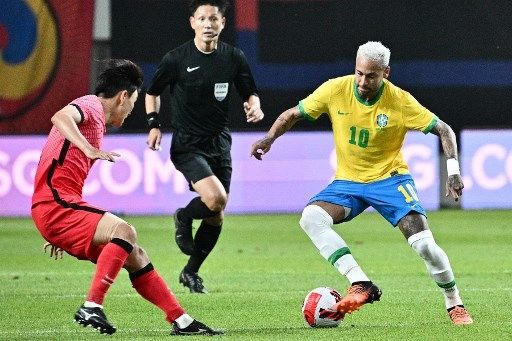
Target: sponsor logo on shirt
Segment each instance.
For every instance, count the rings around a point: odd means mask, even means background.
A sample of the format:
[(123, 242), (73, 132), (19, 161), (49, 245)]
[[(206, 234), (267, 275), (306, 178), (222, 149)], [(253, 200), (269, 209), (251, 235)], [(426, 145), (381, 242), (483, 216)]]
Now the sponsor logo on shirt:
[(197, 67), (187, 67), (187, 72), (191, 72), (196, 70), (200, 68), (200, 66), (195, 66)]

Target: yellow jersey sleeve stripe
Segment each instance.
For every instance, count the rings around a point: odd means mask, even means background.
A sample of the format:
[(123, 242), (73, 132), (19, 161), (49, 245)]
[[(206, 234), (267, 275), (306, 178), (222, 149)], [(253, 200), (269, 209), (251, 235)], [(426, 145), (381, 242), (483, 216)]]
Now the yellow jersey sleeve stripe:
[(431, 132), (431, 131), (437, 123), (438, 119), (438, 117), (434, 115), (434, 116), (429, 124), (422, 132), (425, 134), (427, 134)]
[(312, 122), (316, 120), (315, 119), (309, 115), (306, 111), (304, 107), (303, 100), (299, 101), (298, 108), (300, 112), (301, 116), (302, 117)]

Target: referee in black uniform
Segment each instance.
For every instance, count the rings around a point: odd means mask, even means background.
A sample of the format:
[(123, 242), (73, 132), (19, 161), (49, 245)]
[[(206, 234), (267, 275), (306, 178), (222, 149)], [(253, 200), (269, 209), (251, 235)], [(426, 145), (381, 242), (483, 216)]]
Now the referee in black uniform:
[[(146, 115), (150, 131), (147, 142), (152, 150), (159, 150), (162, 135), (158, 113), (160, 109), (160, 95), (169, 85), (171, 94), (172, 125), (174, 129), (171, 147), (171, 159), (176, 169), (183, 173), (191, 187), (199, 196), (191, 200), (186, 207), (176, 210), (174, 217), (176, 242), (182, 252), (191, 256), (179, 277), (179, 281), (194, 293), (207, 293), (201, 278), (197, 274), (202, 264), (214, 247), (220, 234), (223, 221), (223, 214), (229, 194), (232, 169), (231, 160), (231, 138), (228, 128), (228, 115), (229, 101), (235, 89), (243, 100), (247, 122), (254, 123), (263, 119), (264, 115), (261, 109), (256, 85), (245, 57), (241, 50), (218, 40), (226, 22), (225, 13), (228, 3), (224, 0), (196, 0), (190, 2), (190, 24), (195, 33), (194, 39), (169, 52), (163, 57), (145, 97)], [(192, 223), (195, 218), (202, 221), (195, 235), (192, 234)]]

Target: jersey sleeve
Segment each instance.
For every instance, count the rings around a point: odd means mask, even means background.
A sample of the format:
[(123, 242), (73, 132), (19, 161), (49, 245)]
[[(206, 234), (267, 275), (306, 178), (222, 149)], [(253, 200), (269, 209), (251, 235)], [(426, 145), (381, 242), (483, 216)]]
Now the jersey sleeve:
[(303, 117), (311, 121), (318, 119), (322, 114), (328, 112), (328, 106), (331, 96), (332, 80), (328, 80), (321, 85), (311, 94), (304, 99), (299, 102), (299, 109)]
[(96, 124), (100, 126), (104, 127), (105, 123), (105, 117), (103, 109), (101, 103), (95, 95), (87, 95), (76, 99), (72, 101), (69, 105), (77, 109), (82, 119), (77, 124), (81, 127), (85, 127)]
[(238, 92), (240, 96), (243, 100), (247, 100), (251, 95), (257, 95), (258, 91), (252, 74), (248, 63), (244, 53), (239, 49), (235, 49), (234, 52), (235, 57), (238, 67), (238, 71), (234, 79), (234, 83)]
[(84, 122), (86, 118), (85, 114), (81, 107), (77, 104), (72, 102), (72, 103), (69, 104), (74, 107), (78, 110), (78, 111), (81, 117), (81, 119), (79, 123), (80, 124)]
[(81, 117), (81, 119), (78, 125), (86, 123), (90, 121), (93, 110), (90, 110), (93, 105), (91, 102), (90, 97), (92, 96), (83, 96), (72, 101), (69, 105), (72, 106), (76, 109), (77, 109)]
[(430, 132), (436, 124), (438, 119), (436, 115), (420, 104), (411, 94), (407, 92), (404, 98), (403, 105), (403, 115), (405, 127), (409, 130), (417, 130), (421, 131), (426, 134)]
[(147, 94), (155, 96), (159, 96), (165, 89), (168, 85), (172, 86), (173, 79), (176, 79), (176, 69), (174, 59), (169, 51), (162, 59), (152, 80), (149, 87), (148, 86)]

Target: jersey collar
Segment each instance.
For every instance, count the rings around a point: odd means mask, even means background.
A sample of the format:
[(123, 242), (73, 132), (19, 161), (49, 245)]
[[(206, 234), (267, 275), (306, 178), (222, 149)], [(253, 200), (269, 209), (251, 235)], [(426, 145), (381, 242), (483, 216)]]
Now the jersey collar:
[(384, 90), (385, 84), (383, 80), (377, 93), (372, 99), (368, 100), (368, 101), (361, 97), (358, 92), (356, 82), (354, 81), (353, 85), (353, 89), (354, 95), (359, 102), (366, 106), (371, 106), (377, 102), (380, 98)]

